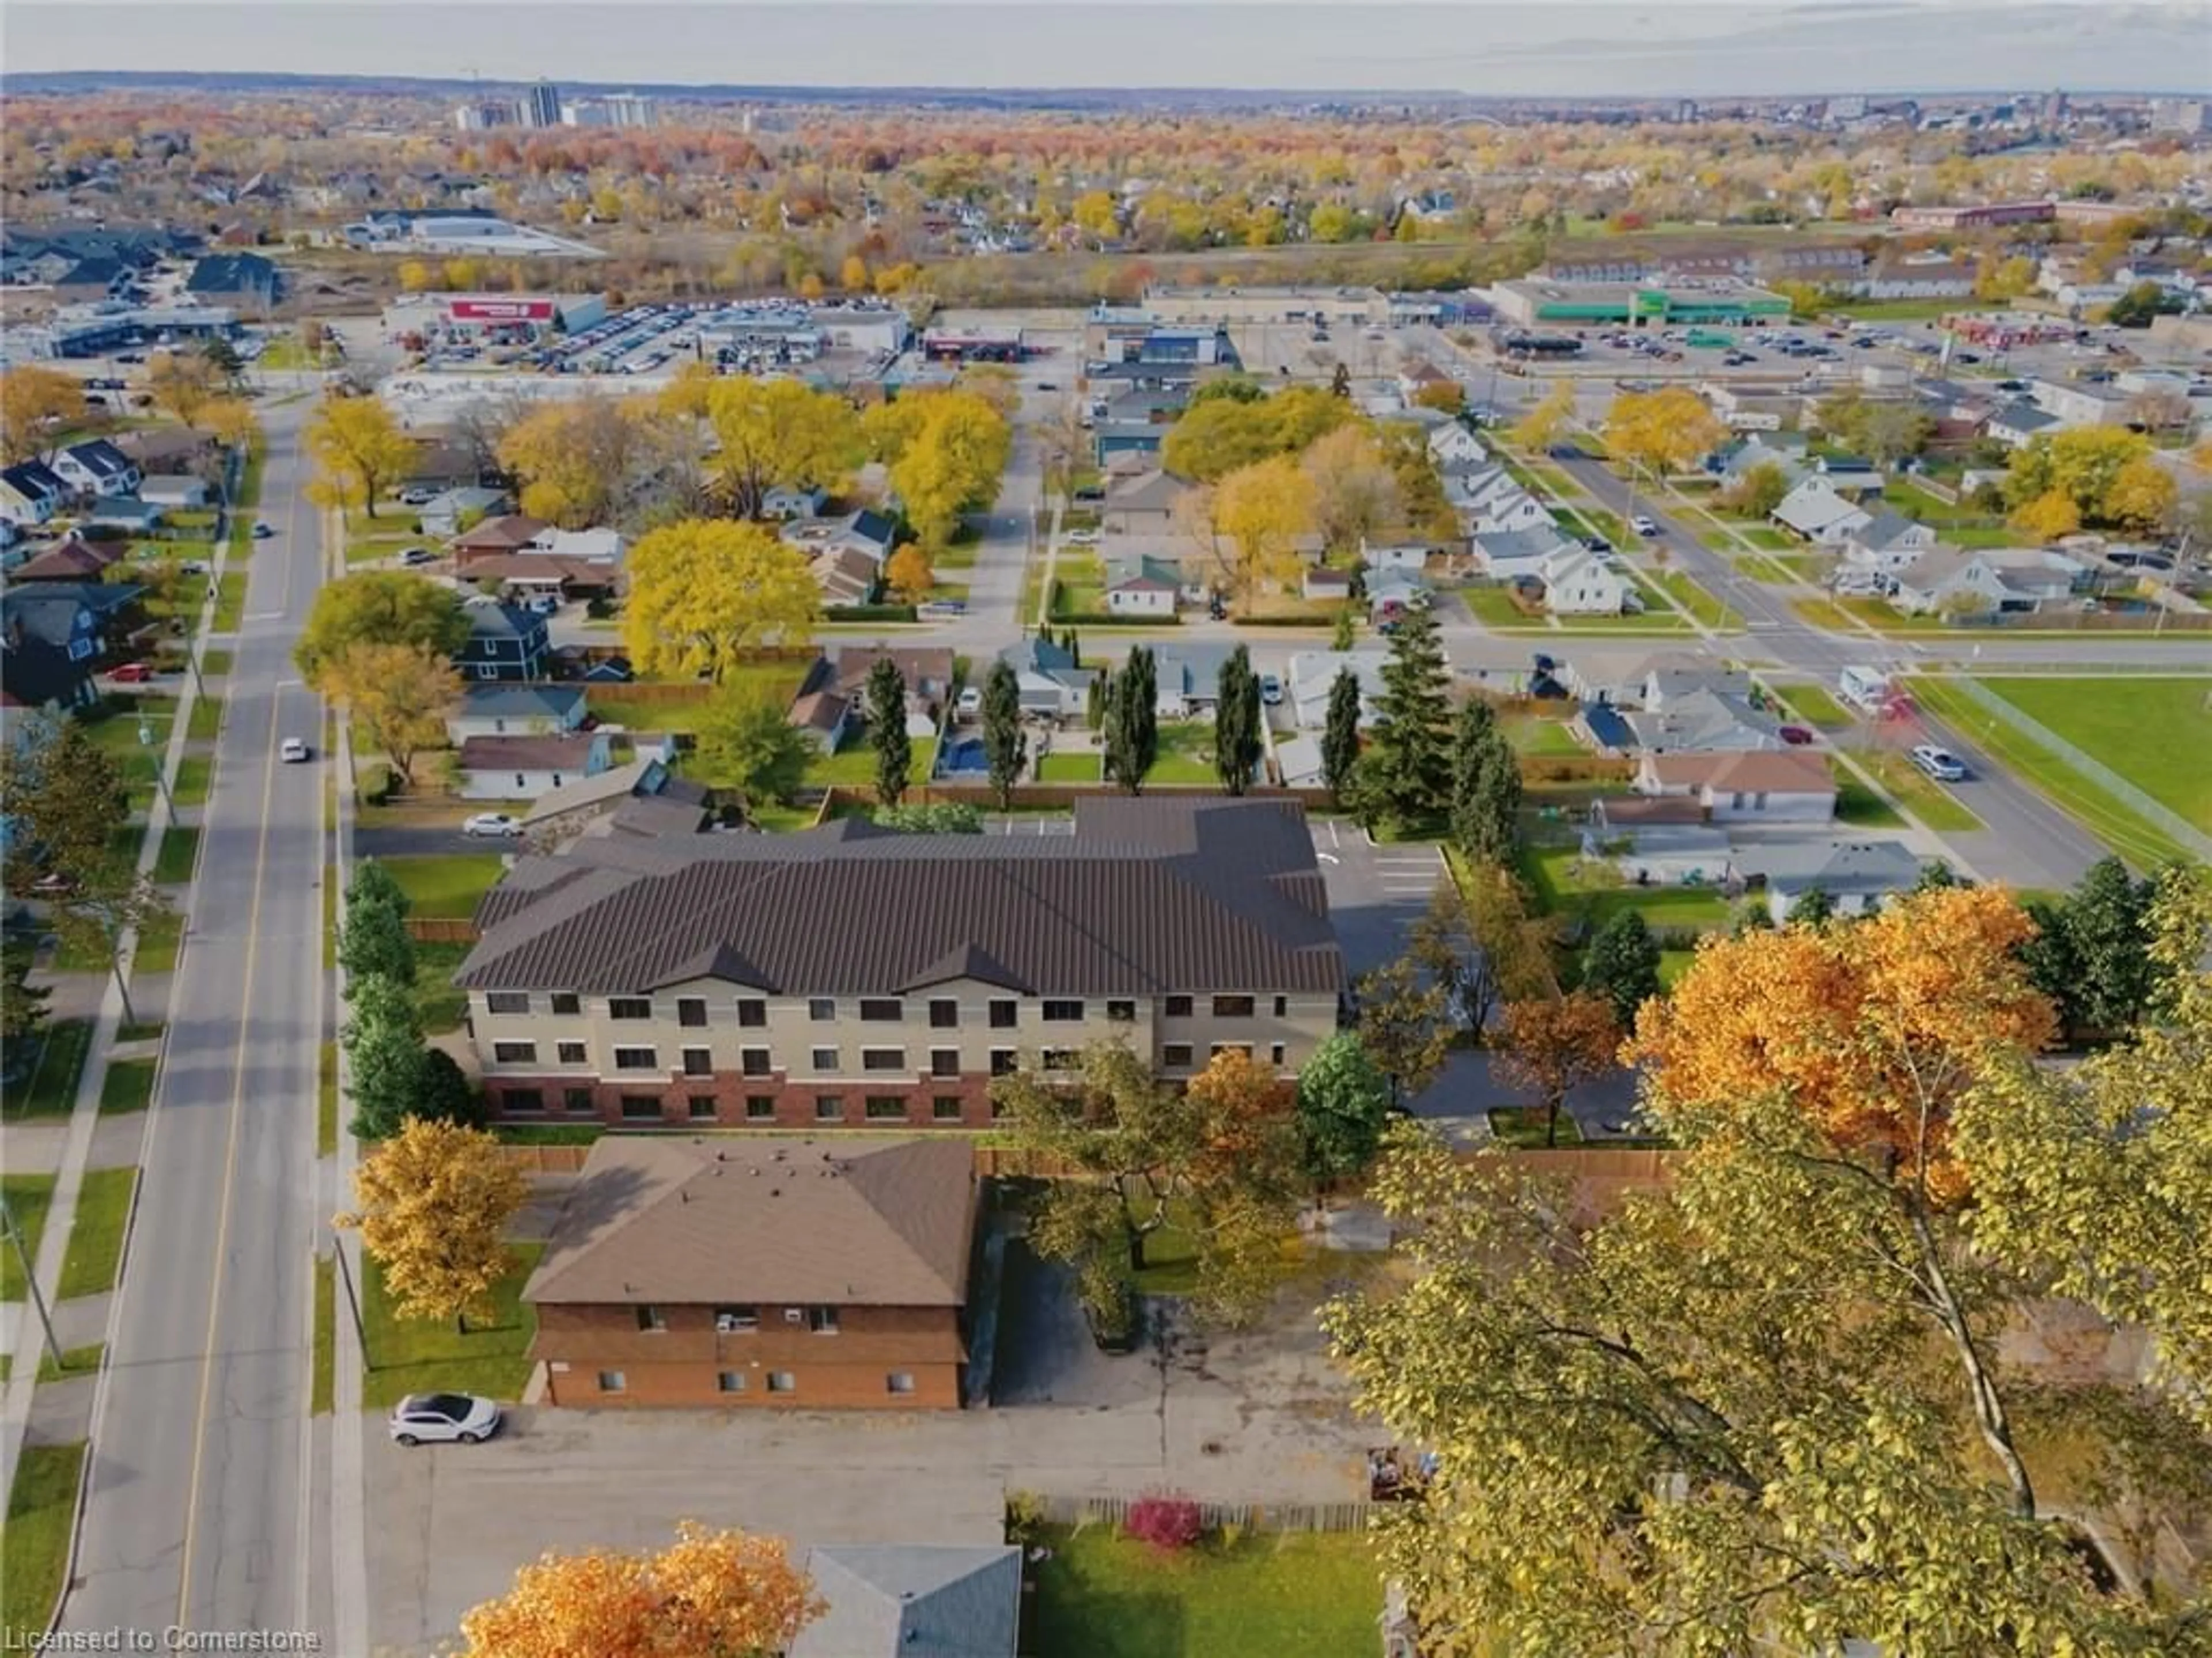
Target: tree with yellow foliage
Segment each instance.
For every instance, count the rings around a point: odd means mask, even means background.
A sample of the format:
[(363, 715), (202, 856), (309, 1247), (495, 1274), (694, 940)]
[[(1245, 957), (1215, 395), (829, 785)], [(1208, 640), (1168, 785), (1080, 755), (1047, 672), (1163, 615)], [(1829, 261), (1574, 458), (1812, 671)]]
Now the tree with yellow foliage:
[(222, 397), (225, 389), (222, 373), (210, 359), (201, 352), (172, 350), (155, 353), (148, 363), (145, 374), (145, 389), (155, 404), (188, 428), (196, 428), (202, 410)]
[(2118, 525), (2140, 531), (2155, 531), (2166, 522), (2176, 506), (2179, 493), (2172, 472), (2148, 453), (2125, 463), (2115, 476), (2104, 500), (2104, 516)]
[(501, 465), (521, 480), (520, 504), (524, 512), (566, 529), (582, 529), (605, 522), (640, 480), (649, 458), (659, 452), (655, 445), (656, 411), (646, 403), (590, 397), (536, 405), (500, 437), (496, 449)]
[(909, 543), (899, 548), (890, 557), (886, 567), (886, 578), (892, 591), (903, 604), (920, 604), (935, 586), (934, 573), (927, 555), (920, 544)]
[(25, 364), (0, 374), (0, 452), (9, 465), (40, 456), (48, 449), (47, 437), (84, 416), (85, 406), (82, 383), (73, 377), (35, 364)]
[(447, 1121), (414, 1117), (362, 1160), (354, 1174), (356, 1210), (337, 1217), (335, 1224), (359, 1231), (401, 1316), (422, 1321), (453, 1320), (464, 1333), (470, 1312), (481, 1309), (514, 1263), (502, 1240), (508, 1224), (529, 1196), (526, 1181), (506, 1158), (495, 1138), (484, 1131)]
[(199, 428), (223, 446), (237, 448), (249, 444), (260, 431), (258, 422), (252, 406), (240, 398), (222, 398), (205, 406), (200, 412)]
[(1314, 525), (1332, 552), (1352, 551), (1364, 539), (1401, 521), (1403, 507), (1399, 479), (1384, 458), (1374, 433), (1364, 426), (1343, 426), (1313, 440), (1297, 462), (1315, 489)]
[(1012, 452), (1012, 433), (1007, 420), (985, 398), (971, 391), (954, 390), (898, 399), (887, 408), (909, 408), (905, 435), (888, 468), (890, 482), (897, 493), (908, 520), (926, 549), (935, 550), (947, 546), (964, 513), (987, 507), (995, 498)]
[(863, 450), (860, 419), (848, 399), (792, 380), (761, 380), (747, 377), (724, 377), (707, 393), (707, 413), (719, 441), (717, 475), (739, 517), (758, 517), (768, 489), (777, 487), (838, 487), (859, 462)]
[(419, 754), (444, 742), (447, 719), (460, 700), (464, 686), (448, 656), (424, 645), (364, 641), (349, 645), (320, 668), (314, 689), (346, 709), (368, 741), (387, 758), (404, 782), (412, 783), (412, 762)]
[(1314, 531), (1318, 495), (1313, 480), (1288, 456), (1279, 456), (1237, 469), (1221, 479), (1213, 499), (1212, 515), (1217, 530), (1234, 548), (1233, 584), (1239, 595), (1248, 599), (1265, 584), (1286, 585), (1296, 580), (1305, 562), (1297, 540)]
[(823, 1608), (780, 1539), (732, 1530), (716, 1530), (687, 1521), (678, 1523), (675, 1544), (658, 1552), (592, 1552), (568, 1556), (550, 1552), (519, 1570), (508, 1594), (476, 1606), (461, 1619), (462, 1658), (729, 1658), (783, 1653)]
[(1655, 483), (1665, 474), (1684, 471), (1723, 440), (1728, 430), (1704, 400), (1686, 387), (1673, 386), (1646, 393), (1622, 393), (1613, 400), (1602, 428), (1607, 446), (1614, 454), (1644, 471)]
[(752, 651), (765, 645), (804, 645), (811, 641), (820, 616), (822, 594), (804, 553), (757, 524), (694, 519), (665, 525), (639, 538), (626, 561), (630, 590), (622, 621), (626, 647), (639, 671), (692, 677), (704, 674), (719, 683)]
[(840, 286), (848, 293), (865, 293), (869, 289), (870, 274), (866, 260), (857, 252), (847, 255), (842, 263), (840, 271)]
[(317, 466), (317, 477), (309, 489), (311, 498), (324, 505), (362, 508), (373, 520), (380, 500), (414, 463), (417, 448), (390, 410), (378, 398), (327, 396), (307, 427), (307, 446)]
[(1556, 441), (1576, 414), (1576, 389), (1573, 383), (1562, 379), (1510, 428), (1510, 434), (1516, 444), (1534, 451), (1547, 450)]
[(2026, 501), (2013, 512), (2008, 520), (2012, 526), (2039, 543), (2051, 543), (2081, 531), (2081, 513), (2074, 501), (2064, 491), (2052, 488)]
[(428, 263), (419, 259), (410, 259), (402, 262), (398, 268), (398, 281), (403, 292), (416, 293), (430, 291), (437, 285), (438, 276)]

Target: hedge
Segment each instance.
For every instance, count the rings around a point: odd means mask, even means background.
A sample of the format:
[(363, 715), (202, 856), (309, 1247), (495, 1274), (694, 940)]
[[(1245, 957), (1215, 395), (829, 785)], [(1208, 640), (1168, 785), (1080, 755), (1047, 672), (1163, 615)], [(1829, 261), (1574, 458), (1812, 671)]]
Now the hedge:
[(874, 604), (838, 605), (825, 607), (824, 619), (832, 622), (914, 622), (917, 620), (916, 606), (910, 604)]

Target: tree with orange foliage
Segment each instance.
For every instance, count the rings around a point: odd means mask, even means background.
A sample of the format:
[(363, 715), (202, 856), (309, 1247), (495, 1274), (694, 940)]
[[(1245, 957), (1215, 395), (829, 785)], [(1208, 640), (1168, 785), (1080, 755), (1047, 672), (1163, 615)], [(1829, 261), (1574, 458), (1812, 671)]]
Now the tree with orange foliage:
[(1616, 1067), (1622, 1034), (1608, 1000), (1579, 990), (1571, 994), (1510, 1002), (1504, 1006), (1495, 1042), (1497, 1067), (1509, 1084), (1535, 1091), (1546, 1116), (1547, 1148), (1555, 1145), (1559, 1116), (1567, 1093)]
[(910, 543), (899, 548), (888, 561), (885, 573), (889, 585), (902, 603), (917, 604), (924, 600), (935, 584), (934, 573), (927, 552), (919, 544)]
[(468, 1612), (461, 1620), (465, 1658), (708, 1658), (782, 1652), (823, 1608), (805, 1576), (791, 1564), (782, 1540), (732, 1530), (714, 1530), (688, 1520), (678, 1524), (676, 1542), (657, 1553), (596, 1551), (567, 1556), (549, 1552), (518, 1570), (512, 1591)]

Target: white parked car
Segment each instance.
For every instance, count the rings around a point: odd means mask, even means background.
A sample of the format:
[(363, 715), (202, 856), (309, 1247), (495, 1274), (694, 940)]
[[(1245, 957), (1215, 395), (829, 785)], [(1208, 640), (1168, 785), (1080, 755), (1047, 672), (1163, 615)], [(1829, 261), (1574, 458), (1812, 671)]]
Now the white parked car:
[(494, 1400), (462, 1394), (433, 1394), (405, 1396), (393, 1410), (390, 1418), (390, 1432), (396, 1443), (409, 1447), (425, 1442), (453, 1442), (474, 1444), (495, 1435), (503, 1422), (503, 1412)]
[(1911, 750), (1911, 756), (1914, 763), (1927, 774), (1938, 780), (1950, 782), (1965, 780), (1969, 775), (1964, 763), (1947, 750), (1932, 744), (1920, 744)]
[(312, 750), (305, 740), (295, 738), (286, 738), (282, 740), (279, 746), (279, 757), (283, 763), (303, 763), (312, 759)]
[(1661, 530), (1656, 520), (1647, 515), (1639, 514), (1633, 517), (1631, 521), (1632, 528), (1638, 536), (1649, 538), (1659, 537)]
[(1261, 677), (1261, 694), (1263, 703), (1269, 706), (1279, 705), (1284, 700), (1284, 688), (1279, 677), (1273, 674), (1267, 674)]
[(983, 699), (981, 688), (969, 685), (962, 690), (956, 702), (956, 713), (957, 719), (963, 721), (971, 721), (979, 718)]
[(471, 816), (465, 820), (462, 827), (464, 835), (472, 837), (510, 838), (520, 835), (524, 828), (520, 820), (507, 814), (495, 813), (482, 813)]
[(1100, 541), (1099, 532), (1094, 529), (1077, 529), (1066, 531), (1062, 540), (1072, 545), (1095, 545)]

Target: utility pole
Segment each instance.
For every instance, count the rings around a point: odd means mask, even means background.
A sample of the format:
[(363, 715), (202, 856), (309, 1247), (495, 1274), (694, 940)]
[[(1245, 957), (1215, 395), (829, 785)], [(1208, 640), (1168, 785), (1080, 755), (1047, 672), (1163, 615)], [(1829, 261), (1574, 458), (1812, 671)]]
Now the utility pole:
[(58, 1370), (62, 1365), (63, 1356), (52, 1324), (49, 1309), (36, 1279), (32, 1260), (27, 1252), (21, 1232), (14, 1218), (11, 1207), (3, 1198), (0, 1198), (0, 1232), (4, 1232), (17, 1257), (28, 1292), (40, 1322), (49, 1357)]

